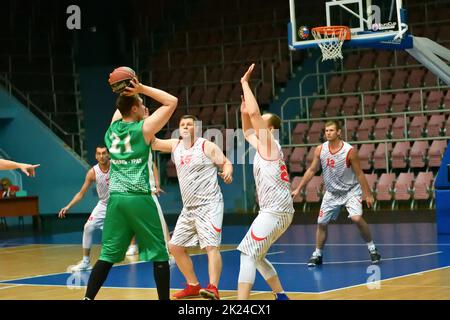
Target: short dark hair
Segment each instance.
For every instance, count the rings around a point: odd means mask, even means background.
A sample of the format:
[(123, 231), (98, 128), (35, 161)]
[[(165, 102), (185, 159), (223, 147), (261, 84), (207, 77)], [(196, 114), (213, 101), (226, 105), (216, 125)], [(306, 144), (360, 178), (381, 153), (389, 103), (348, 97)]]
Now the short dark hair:
[(184, 115), (180, 118), (180, 123), (181, 121), (181, 120), (186, 119), (191, 119), (195, 122), (200, 120), (196, 117), (197, 116), (187, 114), (185, 115)]
[(109, 151), (107, 147), (103, 144), (97, 144), (95, 148), (96, 151), (99, 147), (101, 149), (105, 148), (109, 154)]
[(334, 119), (330, 120), (329, 120), (325, 123), (325, 127), (332, 126), (330, 125), (335, 125), (336, 129), (337, 130), (341, 130), (341, 125), (339, 121)]
[(123, 118), (129, 115), (130, 115), (131, 109), (134, 106), (139, 106), (139, 95), (126, 96), (124, 95), (119, 95), (119, 96), (116, 101), (116, 105), (117, 109), (121, 112)]
[(281, 120), (279, 116), (275, 114), (271, 113), (265, 113), (271, 116), (270, 117), (268, 120), (269, 127), (270, 126), (271, 126), (275, 129), (280, 129), (281, 127)]

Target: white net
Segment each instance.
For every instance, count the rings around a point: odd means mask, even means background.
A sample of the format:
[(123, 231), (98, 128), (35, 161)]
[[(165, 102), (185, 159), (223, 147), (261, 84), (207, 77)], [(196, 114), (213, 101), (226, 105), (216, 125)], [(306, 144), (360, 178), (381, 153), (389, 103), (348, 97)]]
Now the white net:
[(323, 27), (319, 28), (313, 28), (312, 33), (316, 41), (317, 40), (325, 40), (323, 41), (319, 41), (318, 44), (322, 52), (323, 57), (321, 61), (330, 60), (343, 59), (342, 52), (342, 47), (344, 40), (348, 38), (349, 29), (346, 27)]

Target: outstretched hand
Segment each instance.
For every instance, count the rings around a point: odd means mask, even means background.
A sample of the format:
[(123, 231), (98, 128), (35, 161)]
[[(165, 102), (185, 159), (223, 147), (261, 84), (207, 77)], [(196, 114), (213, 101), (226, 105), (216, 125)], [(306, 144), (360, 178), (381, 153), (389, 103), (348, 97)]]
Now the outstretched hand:
[(33, 177), (35, 176), (35, 169), (41, 165), (39, 164), (35, 165), (25, 164), (21, 164), (20, 167), (19, 167), (22, 172), (28, 176)]
[(249, 68), (241, 79), (241, 83), (244, 83), (249, 81), (251, 76), (251, 74), (255, 66), (254, 62)]

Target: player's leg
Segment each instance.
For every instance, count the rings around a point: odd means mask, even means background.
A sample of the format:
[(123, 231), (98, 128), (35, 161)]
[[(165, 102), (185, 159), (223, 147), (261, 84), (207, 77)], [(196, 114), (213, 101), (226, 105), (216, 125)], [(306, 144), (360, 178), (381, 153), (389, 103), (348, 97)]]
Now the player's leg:
[(283, 234), (292, 221), (293, 215), (284, 213), (278, 214), (260, 212), (253, 222), (244, 238), (238, 247), (241, 252), (240, 267), (238, 283), (238, 300), (244, 300), (248, 299), (254, 282), (257, 268), (258, 266), (261, 273), (266, 280), (270, 280), (270, 284), (279, 292), (283, 292), (279, 279), (273, 278), (276, 274), (273, 267), (268, 261), (264, 261), (264, 258), (271, 245)]
[(222, 259), (220, 251), (221, 236), (222, 232), (223, 212), (224, 205), (223, 202), (218, 202), (205, 205), (198, 208), (195, 212), (195, 217), (196, 229), (201, 249), (205, 248), (208, 256), (208, 261), (209, 283), (207, 287), (200, 290), (200, 293), (204, 298), (217, 300), (220, 299), (218, 288), (218, 286), (222, 270)]
[(327, 239), (328, 231), (328, 225), (331, 220), (335, 220), (338, 216), (340, 211), (341, 205), (338, 200), (330, 192), (326, 192), (323, 198), (317, 222), (316, 237), (316, 248), (308, 262), (308, 267), (314, 267), (322, 264), (323, 256), (323, 249)]
[(209, 280), (209, 284), (214, 285), (212, 286), (218, 287), (219, 282), (222, 269), (222, 259), (219, 247), (215, 246), (209, 246), (205, 248), (208, 256), (208, 266)]
[(346, 207), (349, 214), (349, 218), (354, 222), (358, 229), (362, 238), (366, 243), (368, 247), (369, 253), (372, 263), (377, 263), (381, 260), (381, 256), (378, 252), (373, 240), (368, 223), (363, 219), (362, 214), (362, 201), (360, 192), (355, 194), (350, 194), (346, 204)]
[(241, 252), (240, 261), (240, 269), (238, 279), (238, 293), (237, 300), (248, 300), (255, 280), (256, 274), (256, 260), (251, 256)]
[(256, 265), (258, 271), (263, 277), (269, 286), (272, 290), (276, 297), (276, 300), (290, 300), (285, 293), (277, 273), (275, 269), (271, 263), (265, 258), (258, 261)]
[(127, 223), (128, 218), (123, 214), (124, 206), (129, 205), (127, 203), (123, 203), (121, 195), (111, 195), (109, 201), (107, 209), (107, 213), (104, 221), (102, 237), (102, 247), (100, 256), (91, 273), (85, 295), (85, 299), (93, 300), (97, 294), (106, 279), (113, 264), (122, 261), (125, 255), (127, 247), (133, 235), (133, 232)]
[(81, 262), (80, 262), (71, 269), (72, 273), (73, 272), (85, 271), (93, 269), (90, 263), (90, 256), (92, 244), (93, 235), (95, 230), (102, 229), (106, 212), (106, 206), (99, 202), (94, 209), (88, 219), (84, 226), (82, 240), (83, 254), (83, 258)]
[(195, 228), (195, 218), (187, 208), (183, 208), (181, 213), (177, 220), (177, 222), (171, 239), (169, 243), (169, 252), (172, 254), (179, 269), (185, 278), (187, 283), (186, 288), (171, 295), (175, 299), (179, 299), (197, 296), (199, 297), (201, 286), (196, 275), (192, 261), (187, 251), (187, 248), (198, 244), (198, 239)]
[(113, 265), (111, 262), (105, 261), (99, 259), (92, 270), (88, 283), (84, 299), (87, 300), (94, 300), (97, 294), (107, 277), (109, 272)]
[(192, 260), (187, 252), (187, 247), (175, 245), (170, 243), (169, 246), (169, 250), (174, 257), (177, 265), (181, 272), (184, 276), (188, 284), (192, 286), (200, 285), (194, 269)]
[[(153, 274), (158, 294), (160, 300), (170, 300), (170, 279), (169, 256), (164, 234), (165, 228), (163, 221), (162, 213), (158, 211), (156, 204), (151, 195), (135, 195), (129, 202), (125, 213), (128, 223), (136, 237), (137, 242), (139, 245), (139, 256), (141, 261), (153, 261)], [(125, 205), (128, 203), (123, 201)]]

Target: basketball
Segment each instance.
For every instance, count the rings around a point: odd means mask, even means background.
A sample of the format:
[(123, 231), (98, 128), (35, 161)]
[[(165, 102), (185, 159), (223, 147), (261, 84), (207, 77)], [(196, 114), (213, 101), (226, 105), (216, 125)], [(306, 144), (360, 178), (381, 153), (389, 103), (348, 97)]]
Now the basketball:
[(137, 76), (134, 70), (128, 67), (123, 66), (115, 69), (110, 73), (108, 82), (111, 88), (114, 93), (121, 93), (126, 87), (130, 85), (131, 79), (132, 79)]
[(305, 26), (301, 26), (298, 31), (298, 33), (299, 37), (303, 40), (305, 40), (310, 36), (310, 32), (309, 28)]

